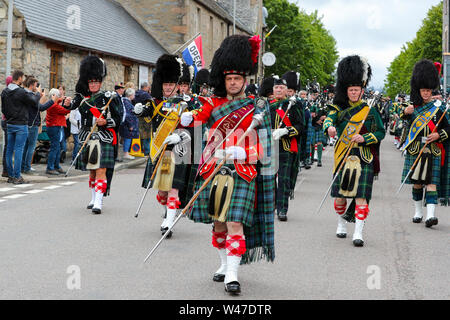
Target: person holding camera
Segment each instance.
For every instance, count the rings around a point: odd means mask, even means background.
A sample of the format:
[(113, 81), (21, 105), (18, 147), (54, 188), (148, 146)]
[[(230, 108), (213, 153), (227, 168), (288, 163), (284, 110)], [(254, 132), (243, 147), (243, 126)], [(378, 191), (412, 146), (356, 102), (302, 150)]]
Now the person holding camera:
[(22, 161), (22, 167), (21, 171), (25, 174), (29, 174), (34, 170), (31, 166), (39, 132), (39, 128), (41, 124), (41, 117), (40, 113), (49, 109), (54, 103), (54, 101), (50, 99), (45, 104), (40, 104), (46, 99), (44, 91), (39, 84), (37, 79), (32, 76), (28, 76), (24, 83), (25, 90), (35, 101), (35, 103), (29, 105), (28, 132), (28, 137), (25, 146)]
[(59, 104), (61, 104), (63, 100), (66, 106), (70, 106), (71, 100), (60, 96), (60, 91), (57, 89), (51, 89), (49, 95), (54, 102), (54, 104), (48, 110), (46, 119), (47, 133), (50, 139), (50, 150), (48, 158), (46, 174), (51, 175), (58, 175), (66, 172), (60, 167), (61, 140), (63, 135), (63, 128), (67, 126), (66, 121), (66, 115), (71, 112)]

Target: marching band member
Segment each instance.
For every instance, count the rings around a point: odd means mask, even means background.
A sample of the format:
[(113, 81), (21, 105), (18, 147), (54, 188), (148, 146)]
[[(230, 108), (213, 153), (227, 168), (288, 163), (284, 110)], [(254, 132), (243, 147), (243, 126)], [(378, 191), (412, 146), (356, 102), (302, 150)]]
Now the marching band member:
[[(375, 107), (371, 108), (361, 99), (372, 74), (371, 68), (366, 59), (356, 55), (345, 58), (338, 64), (336, 93), (333, 106), (324, 123), (324, 131), (331, 137), (338, 135), (339, 139), (335, 146), (335, 168), (334, 174), (338, 176), (333, 185), (331, 195), (335, 200), (335, 209), (339, 217), (337, 233), (337, 237), (345, 238), (347, 234), (345, 215), (347, 207), (347, 199), (353, 199), (352, 203), (349, 207), (348, 213), (355, 214), (355, 231), (353, 235), (353, 244), (357, 247), (363, 246), (364, 242), (362, 234), (365, 221), (369, 213), (369, 203), (371, 199), (374, 176), (379, 173), (379, 144), (385, 136), (385, 131), (379, 112)], [(337, 173), (337, 168), (339, 168), (350, 146), (353, 147), (343, 169)]]
[[(192, 221), (200, 223), (213, 223), (212, 244), (218, 250), (221, 266), (214, 275), (213, 280), (225, 283), (225, 290), (232, 295), (239, 294), (241, 289), (238, 279), (238, 268), (241, 263), (245, 264), (265, 258), (269, 261), (273, 261), (275, 257), (273, 230), (274, 175), (266, 171), (270, 165), (262, 164), (261, 160), (264, 153), (270, 157), (271, 143), (270, 117), (267, 103), (263, 100), (257, 100), (245, 96), (246, 77), (252, 74), (256, 71), (260, 41), (259, 37), (250, 38), (246, 36), (236, 35), (226, 38), (214, 55), (210, 77), (215, 96), (205, 99), (201, 109), (182, 115), (181, 122), (183, 126), (197, 126), (208, 122), (211, 129), (199, 168), (196, 191), (213, 172), (218, 162), (227, 157), (229, 161), (201, 193), (188, 216)], [(238, 138), (253, 124), (252, 117), (260, 123), (258, 133), (250, 136), (246, 145), (236, 145)]]
[[(414, 223), (421, 223), (423, 219), (422, 207), (425, 191), (425, 204), (427, 208), (427, 216), (425, 224), (428, 228), (438, 224), (438, 219), (435, 215), (435, 210), (439, 198), (442, 204), (448, 204), (449, 196), (449, 166), (448, 162), (450, 126), (448, 114), (443, 116), (444, 110), (441, 102), (432, 99), (432, 92), (440, 85), (438, 73), (432, 61), (422, 60), (415, 65), (411, 80), (411, 104), (402, 111), (401, 118), (411, 122), (409, 133), (401, 150), (406, 150), (402, 181), (407, 177), (406, 184), (412, 184), (412, 195), (415, 207)], [(426, 143), (427, 145), (420, 156), (420, 160), (414, 168), (412, 167)], [(410, 169), (414, 170), (408, 177)], [(438, 124), (442, 117), (442, 121)]]

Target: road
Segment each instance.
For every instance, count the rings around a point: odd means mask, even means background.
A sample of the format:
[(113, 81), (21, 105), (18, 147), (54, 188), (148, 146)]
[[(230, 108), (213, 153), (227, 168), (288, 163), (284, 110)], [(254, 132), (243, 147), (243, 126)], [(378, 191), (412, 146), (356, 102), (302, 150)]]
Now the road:
[(343, 299), (448, 299), (450, 295), (450, 254), (450, 209), (441, 207), (436, 210), (440, 225), (430, 229), (412, 223), (414, 209), (409, 185), (396, 197), (395, 192), (399, 185), (403, 159), (392, 143), (392, 137), (388, 136), (382, 146), (382, 173), (375, 185), (371, 211), (364, 231), (365, 245), (362, 249), (353, 247), (351, 239), (353, 225), (349, 226), (349, 238), (339, 240), (335, 235), (337, 220), (332, 201), (329, 197), (321, 212), (314, 213), (331, 180), (332, 151), (329, 147), (324, 154), (324, 167), (301, 172), (294, 200), (290, 204), (289, 220), (286, 224), (276, 221), (275, 233), (276, 259), (274, 263), (261, 263), (241, 267), (239, 275), (243, 292), (239, 298), (231, 298), (224, 292), (223, 285), (212, 281), (212, 276), (220, 260), (211, 245), (211, 227), (184, 219), (176, 226), (173, 238), (165, 241), (149, 264), (143, 264), (143, 259), (159, 239), (162, 208), (156, 201), (156, 193), (152, 190), (149, 194), (140, 218), (133, 217), (143, 191), (140, 187), (144, 167), (120, 171), (113, 181), (112, 196), (104, 201), (104, 214), (95, 217), (85, 207), (91, 198), (87, 180), (74, 180), (30, 185), (19, 188), (0, 183), (0, 299), (254, 299), (258, 300)]

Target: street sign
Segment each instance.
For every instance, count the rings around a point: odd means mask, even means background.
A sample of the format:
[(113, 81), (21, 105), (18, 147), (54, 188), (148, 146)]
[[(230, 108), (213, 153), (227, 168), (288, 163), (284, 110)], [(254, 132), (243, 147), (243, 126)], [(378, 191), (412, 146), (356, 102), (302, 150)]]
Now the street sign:
[(262, 60), (263, 64), (268, 67), (273, 66), (276, 62), (276, 57), (273, 53), (269, 52), (268, 52), (263, 55)]

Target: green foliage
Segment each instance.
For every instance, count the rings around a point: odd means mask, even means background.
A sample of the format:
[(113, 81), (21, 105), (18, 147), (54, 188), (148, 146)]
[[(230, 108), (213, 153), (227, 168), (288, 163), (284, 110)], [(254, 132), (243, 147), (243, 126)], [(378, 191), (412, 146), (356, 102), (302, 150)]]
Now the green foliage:
[(429, 59), (433, 61), (437, 61), (442, 62), (442, 35), (443, 1), (441, 3), (431, 8), (428, 13), (416, 35), (415, 39), (403, 45), (401, 52), (391, 63), (388, 69), (388, 73), (385, 82), (385, 90), (389, 96), (394, 97), (399, 93), (410, 93), (410, 80), (415, 63), (422, 59)]
[(264, 0), (264, 5), (267, 9), (269, 14), (267, 25), (271, 28), (276, 25), (279, 27), (267, 38), (266, 51), (271, 51), (276, 55), (277, 61), (275, 66), (265, 68), (265, 75), (274, 74), (281, 75), (288, 71), (292, 70), (300, 72), (303, 87), (308, 79), (312, 80), (315, 76), (322, 86), (334, 82), (334, 74), (338, 57), (335, 38), (325, 28), (322, 22), (322, 18), (318, 16), (317, 11), (311, 14), (308, 14), (296, 5), (288, 2), (288, 0)]

